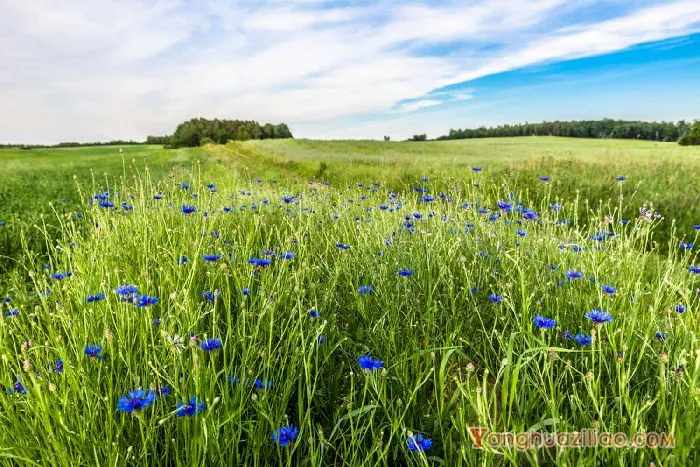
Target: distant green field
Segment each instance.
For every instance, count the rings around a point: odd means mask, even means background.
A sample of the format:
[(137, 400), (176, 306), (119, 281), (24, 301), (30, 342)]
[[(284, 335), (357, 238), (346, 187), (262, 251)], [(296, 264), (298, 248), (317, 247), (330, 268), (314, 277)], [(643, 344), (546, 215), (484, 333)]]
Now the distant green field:
[[(55, 225), (55, 213), (66, 214), (78, 212), (83, 201), (94, 193), (107, 190), (109, 184), (119, 184), (120, 179), (130, 180), (138, 173), (161, 180), (174, 166), (189, 165), (190, 161), (203, 157), (200, 148), (166, 150), (159, 146), (133, 146), (115, 147), (108, 146), (58, 149), (0, 149), (0, 166), (2, 173), (0, 184), (0, 221), (5, 222), (4, 232), (0, 230), (0, 271), (7, 266), (7, 256), (11, 256), (18, 247), (16, 235), (11, 235), (9, 231), (18, 231), (40, 222), (39, 217), (44, 215), (49, 228)], [(81, 200), (77, 187), (79, 183), (84, 195)], [(30, 234), (29, 241), (34, 237)]]
[[(608, 140), (550, 137), (519, 137), (427, 142), (278, 140), (255, 141), (208, 147), (207, 151), (223, 164), (235, 164), (253, 176), (322, 180), (345, 184), (379, 180), (396, 190), (410, 190), (413, 183), (424, 175), (441, 181), (444, 187), (471, 182), (473, 165), (483, 168), (482, 189), (497, 190), (504, 182), (538, 200), (554, 195), (564, 198), (580, 197), (593, 206), (602, 203), (617, 207), (621, 193), (625, 196), (626, 216), (635, 217), (637, 208), (650, 203), (669, 220), (657, 230), (656, 240), (665, 244), (676, 228), (681, 234), (700, 221), (700, 147), (682, 147), (674, 143), (627, 140)], [(628, 179), (622, 183), (615, 180), (620, 175)], [(541, 182), (539, 177), (551, 177), (549, 182)], [(580, 209), (587, 209), (585, 202)]]
[[(0, 392), (0, 465), (52, 466), (125, 465), (407, 465), (698, 465), (700, 402), (700, 273), (699, 150), (647, 142), (540, 138), (413, 143), (299, 141), (255, 141), (172, 151), (157, 147), (93, 148), (0, 152), (3, 173), (0, 192)], [(565, 433), (594, 428), (603, 433), (621, 433), (638, 444), (637, 433), (662, 433), (642, 446), (625, 442), (618, 447), (519, 448), (486, 441), (486, 449), (476, 449), (473, 427), (494, 433), (519, 432)]]

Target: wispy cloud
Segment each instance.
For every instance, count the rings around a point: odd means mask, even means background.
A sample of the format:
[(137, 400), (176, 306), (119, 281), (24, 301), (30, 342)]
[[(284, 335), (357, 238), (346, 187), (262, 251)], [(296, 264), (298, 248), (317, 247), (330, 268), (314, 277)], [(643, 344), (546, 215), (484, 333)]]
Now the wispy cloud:
[(409, 112), (441, 104), (444, 101), (433, 99), (420, 99), (410, 102), (406, 102), (399, 104), (395, 110), (399, 112)]
[[(700, 2), (689, 0), (626, 2), (610, 0), (571, 2), (563, 0), (475, 0), (467, 3), (450, 0), (434, 2), (379, 0), (341, 3), (307, 0), (245, 2), (241, 1), (129, 0), (35, 0), (28, 2), (0, 0), (0, 140), (51, 141), (70, 139), (142, 138), (147, 133), (169, 132), (178, 121), (198, 115), (284, 121), (307, 132), (306, 136), (323, 137), (328, 121), (381, 113), (412, 112), (474, 97), (473, 91), (447, 92), (441, 88), (503, 71), (546, 62), (610, 52), (643, 42), (684, 35), (700, 30)], [(588, 12), (613, 5), (614, 17), (589, 16)]]

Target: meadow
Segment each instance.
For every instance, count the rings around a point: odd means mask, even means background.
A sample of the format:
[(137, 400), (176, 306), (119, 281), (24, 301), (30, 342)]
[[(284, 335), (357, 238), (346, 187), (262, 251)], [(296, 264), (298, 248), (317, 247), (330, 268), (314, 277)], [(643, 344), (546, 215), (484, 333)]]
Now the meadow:
[[(699, 260), (694, 246), (700, 235), (700, 150), (667, 143), (537, 137), (415, 143), (282, 140), (241, 142), (170, 151), (153, 146), (1, 151), (0, 222), (2, 316), (0, 320), (0, 465), (697, 465), (700, 437), (694, 424), (700, 415)], [(479, 444), (473, 427), (490, 432), (622, 432), (632, 440), (635, 433), (666, 433), (654, 446), (517, 448)]]

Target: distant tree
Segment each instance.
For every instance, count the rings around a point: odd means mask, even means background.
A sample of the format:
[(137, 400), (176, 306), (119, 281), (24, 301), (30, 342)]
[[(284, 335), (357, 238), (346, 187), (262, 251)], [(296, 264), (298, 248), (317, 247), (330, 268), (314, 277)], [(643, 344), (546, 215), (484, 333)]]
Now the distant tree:
[(169, 141), (169, 147), (192, 147), (199, 146), (204, 141), (223, 144), (230, 140), (240, 140), (279, 138), (293, 138), (292, 134), (287, 125), (282, 123), (277, 125), (269, 124), (261, 125), (255, 121), (227, 120), (196, 118), (179, 124)]
[(696, 120), (692, 125), (688, 127), (687, 132), (678, 140), (679, 144), (684, 146), (691, 145), (700, 145), (700, 120)]
[(390, 141), (390, 136), (384, 136), (384, 141), (386, 142)]
[(162, 136), (158, 136), (148, 135), (146, 139), (146, 144), (151, 144), (155, 145), (158, 144), (162, 145), (166, 145), (170, 143), (170, 138), (172, 138), (168, 135)]
[(416, 142), (421, 141), (426, 141), (427, 139), (427, 135), (425, 134), (419, 134), (415, 135), (412, 135), (414, 136), (407, 141), (414, 141)]

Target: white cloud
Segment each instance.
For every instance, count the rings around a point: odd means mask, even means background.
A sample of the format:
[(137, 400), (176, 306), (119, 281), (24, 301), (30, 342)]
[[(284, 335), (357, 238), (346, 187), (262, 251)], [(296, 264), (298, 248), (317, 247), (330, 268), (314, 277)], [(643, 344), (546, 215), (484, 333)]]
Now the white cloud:
[(396, 111), (401, 112), (409, 112), (421, 109), (438, 105), (443, 103), (443, 101), (434, 99), (422, 99), (419, 100), (403, 103), (398, 106)]
[[(170, 132), (177, 122), (197, 115), (287, 122), (303, 136), (324, 137), (331, 121), (344, 126), (343, 118), (401, 110), (409, 112), (446, 102), (472, 99), (473, 91), (433, 91), (445, 86), (507, 70), (548, 61), (610, 52), (642, 42), (683, 35), (697, 30), (700, 23), (700, 2), (685, 0), (668, 1), (650, 6), (632, 4), (618, 17), (595, 22), (582, 17), (575, 21), (577, 8), (597, 3), (592, 0), (573, 3), (562, 0), (488, 0), (431, 2), (382, 0), (335, 7), (329, 2), (301, 0), (255, 2), (216, 0), (193, 2), (182, 0), (34, 0), (27, 2), (0, 0), (0, 141), (51, 141), (120, 138), (142, 139), (146, 134)], [(357, 126), (358, 138), (365, 128)]]

